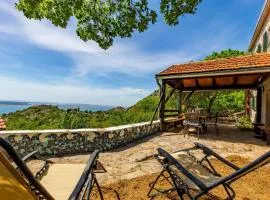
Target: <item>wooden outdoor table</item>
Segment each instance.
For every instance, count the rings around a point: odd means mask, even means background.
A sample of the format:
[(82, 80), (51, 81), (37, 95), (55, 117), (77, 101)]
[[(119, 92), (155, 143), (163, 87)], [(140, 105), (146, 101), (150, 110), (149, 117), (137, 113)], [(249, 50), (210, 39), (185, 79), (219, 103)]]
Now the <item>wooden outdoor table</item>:
[[(187, 130), (188, 135), (189, 133), (189, 131), (188, 131), (191, 127), (195, 128), (198, 135), (198, 140), (199, 138), (201, 133), (205, 133), (205, 132), (207, 129), (206, 120), (207, 122), (207, 115), (199, 113), (185, 113), (186, 120), (185, 127)], [(193, 122), (196, 121), (198, 122)]]
[(186, 113), (185, 115), (187, 120), (190, 119), (197, 120), (199, 123), (200, 124), (203, 126), (204, 130), (208, 129), (207, 128), (206, 121), (207, 123), (207, 116), (206, 114), (196, 113)]

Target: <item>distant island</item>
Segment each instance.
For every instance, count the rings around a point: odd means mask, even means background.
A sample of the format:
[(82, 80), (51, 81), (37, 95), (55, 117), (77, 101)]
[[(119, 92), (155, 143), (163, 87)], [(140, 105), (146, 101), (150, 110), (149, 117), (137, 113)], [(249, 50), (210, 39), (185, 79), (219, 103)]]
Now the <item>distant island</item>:
[(50, 105), (60, 107), (58, 108), (66, 110), (69, 109), (79, 109), (82, 111), (103, 111), (112, 109), (115, 106), (104, 105), (84, 104), (78, 104), (74, 103), (74, 104), (65, 103), (61, 103), (43, 102), (38, 102), (18, 101), (14, 101), (0, 100), (0, 115), (3, 114), (7, 114), (26, 109), (33, 106), (46, 105)]
[(1, 101), (0, 99), (0, 105), (32, 105), (30, 104), (28, 103), (30, 102), (16, 101)]

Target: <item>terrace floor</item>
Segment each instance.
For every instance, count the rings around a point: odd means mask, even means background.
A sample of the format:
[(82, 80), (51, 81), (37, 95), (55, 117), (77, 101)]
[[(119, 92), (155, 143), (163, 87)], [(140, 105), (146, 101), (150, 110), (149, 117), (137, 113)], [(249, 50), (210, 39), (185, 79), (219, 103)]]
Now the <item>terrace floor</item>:
[[(168, 132), (160, 133), (133, 143), (121, 148), (106, 152), (101, 153), (99, 159), (108, 171), (108, 173), (102, 174), (98, 174), (98, 179), (101, 185), (106, 185), (113, 184), (120, 181), (128, 180), (153, 174), (161, 171), (161, 167), (152, 157), (158, 147), (161, 147), (170, 152), (193, 146), (193, 142), (199, 142), (211, 148), (224, 157), (239, 156), (250, 161), (270, 150), (270, 147), (265, 144), (267, 143), (254, 138), (254, 133), (250, 131), (241, 131), (233, 126), (225, 125), (219, 125), (219, 133), (216, 134), (215, 129), (210, 127), (205, 135), (202, 135), (199, 141), (196, 136), (188, 136), (184, 137), (183, 134)], [(79, 178), (90, 155), (78, 155), (53, 158), (49, 159), (56, 163), (51, 166), (47, 175), (43, 178), (41, 182), (56, 199), (67, 199), (68, 196), (73, 189)], [(36, 170), (38, 167), (38, 162), (34, 161), (30, 163), (31, 170)]]

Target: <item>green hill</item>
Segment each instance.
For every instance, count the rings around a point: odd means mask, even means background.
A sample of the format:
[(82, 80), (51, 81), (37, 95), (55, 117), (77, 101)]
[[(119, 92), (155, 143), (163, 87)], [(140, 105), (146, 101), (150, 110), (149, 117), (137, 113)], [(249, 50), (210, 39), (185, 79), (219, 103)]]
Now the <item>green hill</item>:
[[(113, 126), (123, 125), (148, 121), (150, 121), (152, 117), (159, 100), (159, 91), (155, 91), (150, 95), (144, 98), (131, 107), (126, 109), (121, 107), (117, 107), (107, 111), (99, 111), (95, 112), (87, 111), (81, 111), (78, 109), (71, 109), (65, 110), (61, 109), (56, 106), (46, 105), (35, 106), (19, 111), (18, 111), (1, 116), (6, 120), (7, 130), (26, 130), (49, 129), (64, 129), (87, 128), (103, 128)], [(224, 91), (216, 93), (211, 92), (205, 93), (194, 93), (187, 103), (184, 109), (199, 107), (208, 110), (211, 98), (215, 97), (215, 101), (211, 107), (211, 112), (214, 113), (218, 112), (221, 115), (228, 115), (231, 113), (238, 112), (244, 110), (244, 91)], [(176, 97), (174, 94), (171, 99), (167, 104), (166, 109), (176, 109)]]
[(141, 122), (150, 120), (152, 116), (158, 101), (158, 92), (154, 92), (154, 93), (143, 99), (137, 103), (133, 106), (127, 109), (121, 107), (117, 107), (107, 111), (99, 111), (95, 112), (87, 111), (81, 111), (78, 109), (71, 109), (65, 110), (61, 109), (56, 106), (46, 105), (33, 106), (23, 110), (3, 115), (3, 117), (6, 121), (7, 126), (7, 130), (23, 130), (47, 129), (70, 128), (72, 129), (77, 128), (103, 128), (112, 126), (123, 125), (133, 123)]

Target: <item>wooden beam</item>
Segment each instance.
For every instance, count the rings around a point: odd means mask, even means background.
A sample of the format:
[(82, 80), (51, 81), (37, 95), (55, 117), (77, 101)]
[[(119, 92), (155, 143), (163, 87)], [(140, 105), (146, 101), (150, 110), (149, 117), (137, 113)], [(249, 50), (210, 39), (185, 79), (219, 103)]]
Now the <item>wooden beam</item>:
[(182, 105), (183, 97), (183, 93), (180, 89), (178, 96), (178, 104), (177, 108), (178, 110), (178, 114), (181, 114), (182, 112)]
[(185, 101), (181, 104), (184, 105), (185, 105), (188, 100), (192, 95), (195, 91), (196, 90), (194, 90), (190, 92), (185, 99)]
[(236, 86), (238, 81), (238, 77), (236, 76), (234, 77), (233, 78), (233, 85)]
[(265, 79), (269, 77), (269, 74), (263, 74), (265, 75), (261, 75), (261, 79), (258, 80), (257, 84), (262, 84), (265, 80)]
[(164, 112), (178, 112), (180, 110), (164, 110)]
[(166, 127), (165, 123), (164, 122), (164, 114), (165, 106), (166, 90), (166, 84), (163, 80), (162, 82), (161, 87), (161, 94), (162, 94), (160, 98), (161, 98), (160, 101), (161, 101), (160, 104), (159, 115), (160, 121), (160, 125), (161, 131), (165, 131)]
[(213, 88), (214, 87), (216, 87), (216, 80), (213, 76), (212, 81)]
[(175, 117), (179, 115), (177, 114), (167, 114), (169, 115), (164, 115), (165, 119), (167, 117)]
[(257, 79), (256, 77), (256, 80), (252, 83), (255, 84), (259, 84), (260, 83), (262, 79), (262, 75), (259, 75)]
[(168, 96), (165, 100), (165, 104), (168, 102), (171, 97), (175, 92), (177, 88), (173, 88)]
[(195, 83), (197, 88), (201, 87), (200, 86), (198, 79), (195, 79)]
[[(159, 110), (159, 108), (161, 104), (162, 97), (161, 97), (157, 106), (151, 119), (150, 123), (150, 127), (152, 127), (152, 124), (154, 120), (158, 110)], [(163, 95), (165, 94), (161, 94), (161, 96)]]
[(193, 87), (183, 88), (183, 91), (188, 92), (186, 91), (201, 90), (209, 90), (207, 91), (215, 90), (219, 90), (240, 89), (256, 89), (257, 87), (258, 86), (253, 84), (251, 85), (236, 85), (220, 86), (213, 87), (213, 86), (200, 87), (200, 88)]

